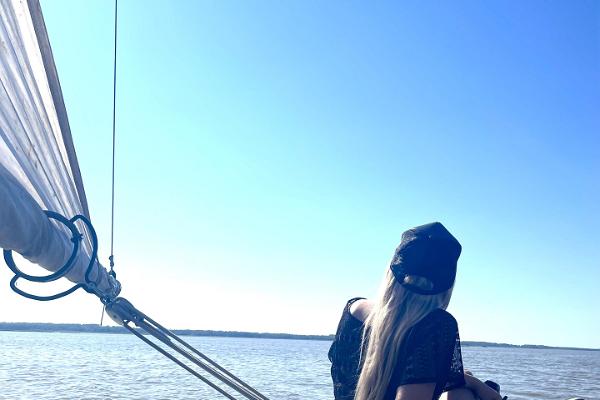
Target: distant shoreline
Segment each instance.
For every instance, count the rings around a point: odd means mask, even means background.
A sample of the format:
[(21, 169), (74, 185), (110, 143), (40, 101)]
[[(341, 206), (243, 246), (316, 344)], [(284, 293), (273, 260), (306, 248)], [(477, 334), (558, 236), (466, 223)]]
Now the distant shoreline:
[[(76, 324), (32, 323), (22, 323), (0, 322), (0, 331), (24, 332), (61, 333), (95, 333), (118, 334), (126, 334), (130, 333), (124, 328), (119, 326), (102, 326), (94, 324)], [(231, 331), (175, 329), (171, 331), (178, 335), (183, 336), (222, 337), (253, 338), (278, 339), (314, 340), (323, 341), (332, 341), (335, 335), (307, 335), (280, 333), (270, 333), (248, 332)], [(481, 347), (521, 348), (532, 349), (548, 349), (569, 350), (600, 351), (600, 349), (569, 347), (559, 347), (527, 344), (523, 345), (517, 345), (505, 343), (499, 343), (475, 341), (461, 341), (461, 345), (466, 347), (474, 346)]]

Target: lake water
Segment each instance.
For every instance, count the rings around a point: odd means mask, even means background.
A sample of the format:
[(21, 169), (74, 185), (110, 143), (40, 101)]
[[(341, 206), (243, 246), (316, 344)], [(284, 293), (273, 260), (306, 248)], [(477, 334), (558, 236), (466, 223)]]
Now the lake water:
[[(206, 399), (219, 399), (224, 398), (183, 370), (170, 362), (133, 336), (117, 334), (0, 332), (0, 399)], [(321, 341), (231, 338), (186, 337), (190, 343), (252, 385), (272, 400), (332, 400), (332, 392), (327, 353), (330, 343)], [(491, 379), (501, 384), (503, 392), (510, 400), (529, 399), (565, 399), (576, 396), (600, 400), (600, 352), (501, 348), (465, 347), (463, 353), (464, 365), (482, 379)]]

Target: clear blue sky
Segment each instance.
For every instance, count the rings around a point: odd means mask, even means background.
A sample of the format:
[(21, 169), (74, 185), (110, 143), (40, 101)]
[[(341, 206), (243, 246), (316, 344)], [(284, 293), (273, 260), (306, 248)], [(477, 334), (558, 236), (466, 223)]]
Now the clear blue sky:
[[(464, 245), (450, 311), (458, 318), (462, 339), (600, 348), (600, 285), (600, 3), (592, 1), (562, 2), (415, 2), (121, 1), (119, 15), (116, 230), (116, 269), (126, 297), (169, 327), (333, 334), (343, 303), (352, 296), (373, 296), (404, 229), (439, 219)], [(112, 6), (110, 1), (64, 1), (42, 2), (95, 225), (101, 237), (101, 257), (107, 257), (109, 247), (112, 86)], [(84, 293), (46, 306), (19, 299), (2, 291), (8, 321), (98, 322), (101, 306)]]

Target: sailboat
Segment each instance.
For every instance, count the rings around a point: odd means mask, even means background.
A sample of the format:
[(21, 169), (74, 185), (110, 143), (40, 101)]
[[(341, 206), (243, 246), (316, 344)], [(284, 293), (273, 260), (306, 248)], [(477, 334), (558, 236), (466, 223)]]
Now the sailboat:
[[(33, 300), (48, 301), (66, 296), (78, 289), (83, 289), (99, 298), (111, 318), (149, 345), (228, 399), (237, 399), (230, 391), (249, 399), (268, 399), (263, 395), (137, 309), (128, 300), (118, 297), (122, 287), (112, 269), (108, 270), (98, 261), (96, 237), (68, 121), (67, 113), (39, 0), (0, 0), (0, 246), (3, 250), (5, 262), (14, 274), (9, 286), (17, 293)], [(49, 295), (41, 295), (35, 291), (38, 286), (64, 277), (74, 283), (70, 289)], [(20, 269), (15, 259), (15, 253), (48, 271), (46, 275), (32, 275)]]
[[(0, 144), (0, 243), (6, 262), (15, 274), (9, 285), (15, 292), (32, 299), (46, 301), (65, 296), (80, 288), (98, 297), (112, 318), (151, 346), (163, 345), (175, 351), (179, 357), (168, 356), (176, 363), (196, 376), (226, 398), (235, 399), (226, 389), (230, 389), (249, 399), (267, 398), (217, 365), (204, 355), (185, 343), (124, 299), (120, 298), (121, 284), (113, 273), (99, 262), (97, 256), (97, 240), (73, 141), (59, 79), (41, 9), (39, 0), (0, 0)], [(38, 286), (64, 277), (74, 284), (69, 290), (49, 295), (42, 295), (35, 291)], [(19, 269), (16, 254), (46, 270), (46, 275), (31, 275)], [(225, 385), (217, 386), (189, 366), (196, 366)], [(156, 338), (155, 342), (150, 342), (149, 336)], [(146, 335), (139, 333), (142, 328)]]

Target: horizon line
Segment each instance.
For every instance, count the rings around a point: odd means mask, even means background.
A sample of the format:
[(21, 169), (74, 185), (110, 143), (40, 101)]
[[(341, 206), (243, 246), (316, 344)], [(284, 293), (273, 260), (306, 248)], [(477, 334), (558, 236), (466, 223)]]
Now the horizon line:
[[(93, 324), (63, 323), (39, 322), (0, 322), (0, 331), (15, 332), (79, 333), (93, 333), (124, 334), (129, 332), (124, 327), (120, 326)], [(303, 334), (276, 332), (227, 331), (223, 330), (197, 329), (169, 329), (176, 334), (186, 336), (225, 337), (280, 339), (316, 340), (325, 341), (334, 339), (335, 334)], [(600, 351), (600, 348), (595, 348), (564, 346), (554, 346), (530, 344), (514, 344), (499, 342), (492, 342), (472, 340), (461, 341), (461, 345), (466, 346), (517, 348), (538, 349), (576, 350), (593, 351)]]

